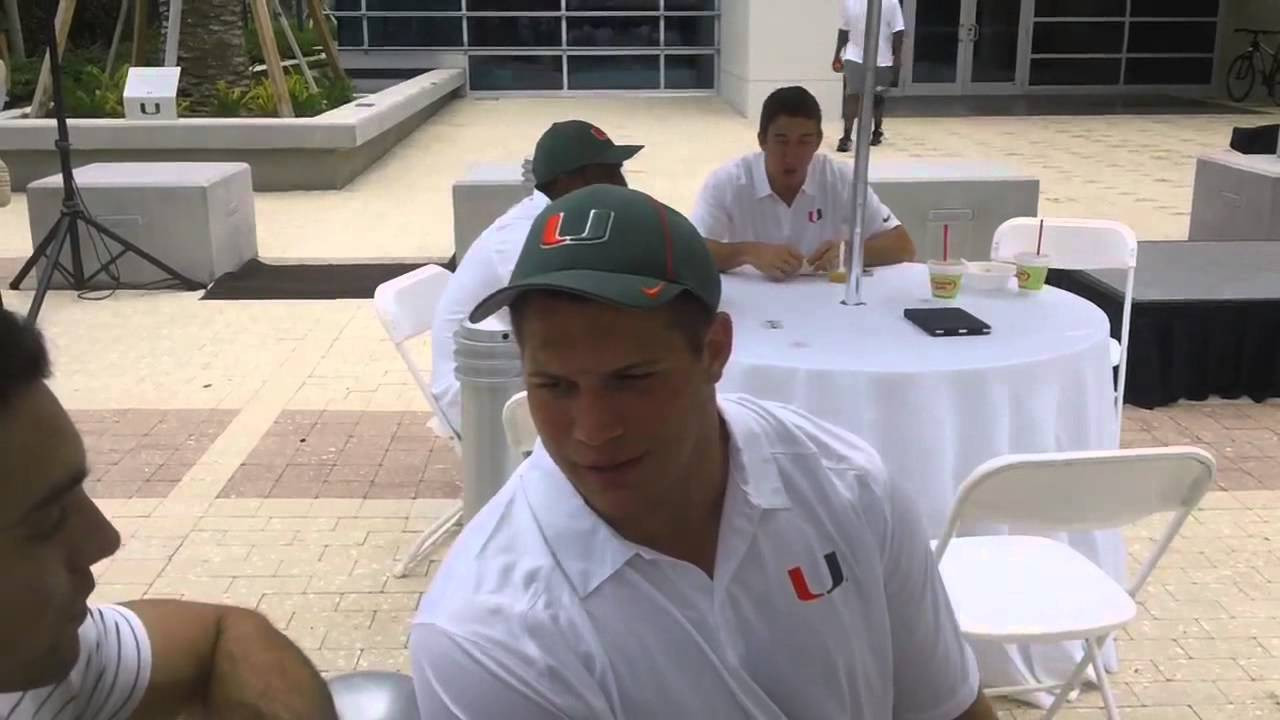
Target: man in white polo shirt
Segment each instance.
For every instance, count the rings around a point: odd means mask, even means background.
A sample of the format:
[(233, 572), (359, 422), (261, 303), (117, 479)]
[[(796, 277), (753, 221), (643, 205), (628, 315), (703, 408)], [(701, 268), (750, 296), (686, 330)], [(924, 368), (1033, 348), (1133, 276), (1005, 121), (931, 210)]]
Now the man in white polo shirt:
[(95, 583), (92, 566), (120, 548), (120, 535), (85, 492), (86, 462), (84, 444), (70, 418), (48, 386), (49, 358), (40, 334), (9, 312), (0, 308), (0, 720), (115, 720), (190, 717), (259, 720), (336, 720), (336, 712), (326, 684), (303, 653), (267, 620), (251, 610), (201, 603), (154, 599), (104, 605), (87, 604)]
[(484, 300), (470, 317), (480, 319), (508, 305), (524, 361), (531, 413), (541, 439), (535, 453), (463, 530), (421, 602), (409, 644), (422, 719), (666, 718), (804, 720), (995, 720), (980, 692), (975, 659), (960, 636), (918, 515), (905, 491), (888, 479), (877, 455), (860, 440), (794, 409), (741, 396), (717, 397), (715, 386), (732, 351), (732, 320), (718, 311), (721, 280), (697, 230), (680, 214), (641, 192), (598, 185), (567, 195), (540, 213), (507, 287)]
[(455, 435), (461, 428), (461, 391), (455, 375), (454, 333), (478, 302), (507, 283), (533, 219), (552, 201), (576, 189), (599, 183), (626, 186), (621, 166), (640, 151), (643, 146), (615, 144), (603, 130), (581, 119), (554, 123), (538, 140), (532, 162), (535, 190), (492, 223), (472, 244), (454, 273), (435, 311), (432, 327), (432, 394)]
[[(715, 170), (707, 179), (697, 199), (691, 219), (706, 239), (717, 267), (723, 272), (748, 265), (777, 280), (786, 279), (808, 268), (822, 273), (836, 266), (839, 245), (850, 237), (853, 165), (819, 152), (822, 140), (822, 113), (817, 99), (803, 87), (793, 86), (774, 91), (763, 103), (758, 138), (761, 152), (746, 155)], [(867, 267), (911, 261), (916, 256), (912, 239), (890, 209), (868, 187), (865, 220), (865, 263)]]

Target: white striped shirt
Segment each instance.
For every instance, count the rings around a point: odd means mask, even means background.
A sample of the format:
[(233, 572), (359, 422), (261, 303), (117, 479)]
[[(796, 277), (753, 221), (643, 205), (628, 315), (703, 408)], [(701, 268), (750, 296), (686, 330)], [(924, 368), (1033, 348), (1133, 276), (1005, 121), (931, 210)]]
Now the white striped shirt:
[(129, 609), (114, 605), (90, 607), (87, 619), (79, 629), (80, 655), (74, 668), (66, 678), (54, 685), (30, 691), (0, 694), (0, 720), (126, 720), (136, 708), (146, 689), (151, 672), (151, 648), (142, 621)]

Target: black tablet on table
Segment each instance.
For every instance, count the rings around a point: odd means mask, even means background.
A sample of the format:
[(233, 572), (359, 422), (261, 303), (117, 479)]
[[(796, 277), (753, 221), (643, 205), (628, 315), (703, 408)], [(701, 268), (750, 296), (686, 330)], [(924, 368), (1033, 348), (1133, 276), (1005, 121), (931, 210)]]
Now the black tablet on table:
[(908, 308), (904, 310), (904, 317), (931, 336), (942, 337), (989, 335), (992, 329), (988, 324), (961, 308), (953, 307), (937, 307), (933, 308)]

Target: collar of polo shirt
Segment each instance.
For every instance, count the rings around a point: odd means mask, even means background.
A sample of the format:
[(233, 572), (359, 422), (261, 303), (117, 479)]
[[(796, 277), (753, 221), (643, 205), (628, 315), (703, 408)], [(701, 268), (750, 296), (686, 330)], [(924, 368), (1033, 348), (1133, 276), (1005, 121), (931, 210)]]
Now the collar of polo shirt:
[[(662, 557), (659, 553), (622, 538), (593, 511), (540, 447), (525, 470), (542, 475), (540, 482), (524, 484), (525, 495), (549, 546), (580, 597), (585, 597), (636, 555), (649, 559)], [(741, 406), (721, 403), (720, 410), (730, 434), (730, 482), (738, 481), (750, 503), (761, 509), (789, 509), (790, 504), (773, 455), (770, 440), (759, 428), (758, 421), (743, 416), (751, 412)]]

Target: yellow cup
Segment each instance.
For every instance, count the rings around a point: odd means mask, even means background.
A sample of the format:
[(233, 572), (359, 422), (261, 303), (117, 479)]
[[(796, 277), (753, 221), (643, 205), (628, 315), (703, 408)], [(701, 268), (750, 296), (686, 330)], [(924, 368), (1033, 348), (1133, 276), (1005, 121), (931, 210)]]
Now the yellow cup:
[(962, 261), (931, 261), (928, 263), (931, 289), (933, 298), (946, 299), (955, 299), (959, 293), (961, 284), (967, 265)]
[(1046, 255), (1040, 255), (1028, 252), (1016, 255), (1014, 259), (1017, 265), (1016, 275), (1020, 289), (1033, 292), (1043, 290), (1050, 265), (1050, 257)]

